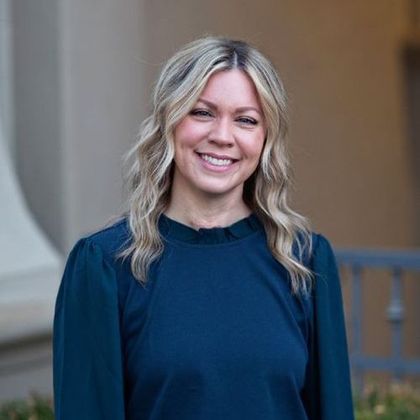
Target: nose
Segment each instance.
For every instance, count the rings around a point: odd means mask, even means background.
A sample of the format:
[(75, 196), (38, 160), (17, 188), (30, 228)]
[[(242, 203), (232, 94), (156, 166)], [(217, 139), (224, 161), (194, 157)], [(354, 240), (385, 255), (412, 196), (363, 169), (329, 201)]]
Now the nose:
[(234, 143), (233, 127), (232, 127), (231, 123), (228, 118), (221, 118), (215, 120), (212, 126), (211, 132), (209, 134), (209, 141), (218, 145), (228, 147), (232, 147)]

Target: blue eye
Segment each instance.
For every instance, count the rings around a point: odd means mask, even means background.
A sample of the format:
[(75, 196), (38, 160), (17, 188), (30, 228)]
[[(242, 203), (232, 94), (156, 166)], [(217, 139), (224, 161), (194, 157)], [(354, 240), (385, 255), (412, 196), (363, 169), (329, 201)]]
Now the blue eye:
[(258, 123), (258, 121), (253, 118), (249, 117), (239, 117), (237, 120), (241, 123), (249, 125), (257, 125)]
[(190, 115), (201, 117), (208, 117), (212, 116), (211, 112), (205, 109), (194, 109), (190, 111)]

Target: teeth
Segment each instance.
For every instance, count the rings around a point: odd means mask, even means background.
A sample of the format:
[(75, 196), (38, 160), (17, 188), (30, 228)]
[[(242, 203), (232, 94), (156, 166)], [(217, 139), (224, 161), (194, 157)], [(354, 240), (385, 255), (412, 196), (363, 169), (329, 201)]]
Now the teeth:
[(204, 154), (200, 156), (202, 157), (201, 158), (210, 163), (217, 166), (226, 166), (232, 164), (233, 161), (230, 159), (217, 159), (213, 157)]

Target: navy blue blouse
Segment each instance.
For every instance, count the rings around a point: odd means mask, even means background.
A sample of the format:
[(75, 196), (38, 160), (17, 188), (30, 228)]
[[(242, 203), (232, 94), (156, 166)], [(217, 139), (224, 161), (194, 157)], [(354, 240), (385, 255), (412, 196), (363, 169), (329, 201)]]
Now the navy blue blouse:
[(150, 268), (147, 286), (140, 285), (132, 275), (129, 260), (123, 261), (116, 256), (130, 238), (125, 220), (79, 241), (70, 254), (57, 298), (54, 331), (54, 374), (56, 419), (199, 420), (233, 419), (252, 420), (324, 418), (313, 414), (313, 396), (308, 394), (313, 378), (314, 320), (312, 298), (297, 298), (291, 294), (286, 270), (272, 256), (267, 246), (265, 232), (257, 217), (252, 215), (228, 227), (195, 230), (162, 215), (159, 222), (159, 229), (164, 241), (164, 253)]

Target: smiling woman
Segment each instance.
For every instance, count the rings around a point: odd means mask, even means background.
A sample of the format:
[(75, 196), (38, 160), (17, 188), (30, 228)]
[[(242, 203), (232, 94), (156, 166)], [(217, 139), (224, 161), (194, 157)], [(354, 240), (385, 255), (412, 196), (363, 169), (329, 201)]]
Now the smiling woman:
[(273, 66), (258, 50), (241, 41), (210, 37), (188, 44), (171, 58), (163, 68), (153, 95), (153, 112), (142, 124), (137, 142), (127, 156), (132, 161), (128, 176), (130, 195), (127, 211), (118, 222), (79, 241), (69, 256), (57, 299), (54, 329), (54, 368), (55, 414), (57, 419), (122, 420), (307, 419), (344, 420), (353, 418), (349, 371), (340, 286), (332, 248), (323, 236), (310, 232), (306, 219), (288, 207), (287, 195), (290, 181), (284, 138), (286, 127), (285, 92)]

